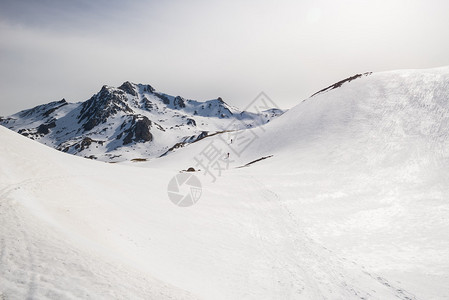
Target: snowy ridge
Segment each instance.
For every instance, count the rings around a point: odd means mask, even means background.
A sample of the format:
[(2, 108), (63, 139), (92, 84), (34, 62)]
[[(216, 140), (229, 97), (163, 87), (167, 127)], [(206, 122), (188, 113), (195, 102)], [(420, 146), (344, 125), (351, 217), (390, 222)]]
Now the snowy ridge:
[(368, 72), (361, 74), (357, 74), (342, 80), (327, 87), (313, 94), (311, 97), (340, 87), (345, 83), (350, 82), (355, 79), (360, 78), (363, 76), (368, 76), (372, 74), (372, 72)]
[(160, 156), (176, 145), (184, 145), (195, 141), (200, 136), (222, 130), (233, 120), (239, 120), (237, 129), (247, 128), (266, 123), (285, 112), (278, 109), (272, 109), (258, 114), (239, 110), (226, 104), (221, 98), (210, 100), (203, 102), (186, 99), (180, 96), (172, 96), (156, 91), (151, 85), (135, 84), (126, 81), (118, 88), (107, 86), (103, 86), (99, 93), (82, 103), (68, 103), (64, 100), (53, 102), (20, 112), (9, 117), (0, 119), (0, 124), (18, 132), (23, 135), (64, 152), (108, 162), (124, 161), (139, 158), (149, 159)]
[[(449, 67), (428, 70), (409, 70), (374, 73), (343, 84), (339, 87), (306, 99), (280, 117), (263, 126), (263, 130), (258, 131), (258, 138), (239, 156), (234, 156), (236, 166), (248, 163), (256, 159), (277, 153), (277, 157), (285, 155), (291, 165), (300, 165), (297, 161), (288, 157), (294, 149), (303, 156), (307, 164), (313, 163), (320, 164), (324, 162), (349, 166), (360, 162), (371, 167), (392, 167), (391, 163), (405, 165), (410, 164), (423, 167), (427, 164), (437, 168), (442, 163), (447, 164), (449, 155), (449, 103), (448, 99)], [(192, 146), (188, 151), (192, 153), (198, 152), (209, 140)], [(240, 139), (250, 139), (253, 135), (249, 132), (240, 131)], [(231, 146), (238, 152), (238, 145)]]
[[(409, 295), (391, 295), (382, 297), (364, 294), (367, 299), (443, 299), (449, 296), (444, 286), (448, 285), (449, 259), (449, 240), (445, 232), (449, 232), (449, 222), (445, 215), (449, 208), (449, 134), (449, 67), (427, 70), (407, 70), (376, 73), (348, 82), (337, 88), (307, 99), (264, 127), (264, 131), (257, 131), (259, 136), (246, 148), (235, 143), (224, 145), (219, 137), (199, 142), (167, 159), (163, 158), (147, 165), (154, 167), (169, 167), (175, 170), (180, 164), (184, 167), (195, 166), (195, 158), (212, 142), (224, 152), (231, 153), (229, 170), (222, 173), (223, 185), (233, 186), (242, 171), (259, 184), (273, 200), (286, 209), (285, 213), (299, 223), (309, 237), (324, 244), (340, 257), (351, 258), (365, 271), (369, 268), (375, 275), (371, 278), (390, 281), (385, 285), (396, 286), (392, 281), (400, 283), (396, 290), (408, 291)], [(210, 181), (210, 175), (204, 170), (196, 174), (205, 181)], [(240, 140), (247, 140), (253, 137), (252, 133), (241, 131)], [(273, 155), (246, 168), (237, 168), (246, 164)], [(329, 298), (345, 299), (353, 297), (333, 296)], [(315, 299), (323, 297), (316, 295), (309, 298)]]

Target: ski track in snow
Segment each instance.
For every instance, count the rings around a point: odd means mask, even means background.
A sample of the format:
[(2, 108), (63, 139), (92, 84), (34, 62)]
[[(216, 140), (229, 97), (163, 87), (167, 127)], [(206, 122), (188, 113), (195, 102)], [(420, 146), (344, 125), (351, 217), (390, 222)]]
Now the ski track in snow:
[[(249, 182), (257, 186), (257, 195), (264, 201), (252, 204), (252, 209), (259, 212), (254, 214), (255, 227), (253, 233), (259, 242), (260, 254), (263, 259), (269, 258), (272, 271), (261, 276), (272, 276), (273, 288), (278, 289), (277, 294), (283, 298), (333, 299), (332, 295), (342, 295), (346, 298), (368, 299), (377, 298), (376, 291), (354, 284), (359, 282), (361, 277), (372, 287), (381, 285), (390, 291), (392, 296), (398, 299), (413, 300), (417, 298), (400, 287), (395, 287), (386, 279), (366, 271), (356, 262), (337, 257), (332, 251), (316, 243), (303, 229), (305, 225), (296, 217), (281, 198), (257, 179), (252, 176)], [(9, 199), (9, 194), (43, 182), (47, 183), (61, 177), (49, 177), (38, 179), (29, 179), (7, 186), (0, 191), (1, 207), (0, 215), (4, 222), (10, 224), (9, 228), (2, 227), (1, 231), (0, 273), (12, 273), (12, 282), (18, 282), (25, 287), (26, 293), (16, 299), (35, 299), (38, 287), (37, 278), (43, 276), (46, 272), (36, 270), (35, 260), (41, 261), (44, 254), (40, 248), (33, 243), (23, 225), (26, 221), (20, 219), (15, 201)], [(260, 274), (258, 269), (260, 261), (253, 257), (254, 268), (252, 270), (255, 274), (248, 274), (248, 280), (256, 280)], [(14, 261), (17, 269), (13, 270), (5, 270), (8, 264), (5, 260)], [(8, 299), (14, 299), (10, 295), (20, 295), (20, 290), (2, 296)], [(275, 217), (267, 221), (267, 211)], [(7, 245), (4, 236), (15, 236), (7, 239)], [(265, 245), (275, 243), (273, 248)], [(59, 297), (63, 295), (53, 291)], [(42, 279), (39, 283), (42, 290)]]
[[(167, 284), (150, 279), (147, 275), (139, 273), (116, 262), (107, 262), (103, 256), (97, 257), (83, 249), (77, 249), (62, 239), (60, 234), (54, 235), (54, 233), (42, 228), (42, 220), (29, 215), (26, 207), (22, 206), (11, 194), (25, 190), (32, 190), (34, 186), (52, 181), (63, 177), (45, 177), (38, 179), (28, 179), (5, 187), (0, 190), (0, 221), (8, 226), (0, 226), (0, 300), (27, 299), (124, 299), (133, 295), (137, 298), (166, 299), (196, 299), (191, 295)], [(31, 229), (30, 224), (37, 226)]]
[[(255, 178), (251, 177), (252, 182), (259, 187), (260, 197), (270, 204), (270, 213), (278, 210), (280, 214), (275, 214), (278, 221), (274, 222), (277, 227), (272, 229), (267, 228), (265, 219), (257, 219), (257, 228), (254, 233), (259, 239), (263, 239), (267, 242), (279, 239), (279, 235), (281, 232), (281, 244), (280, 248), (288, 253), (281, 253), (277, 251), (269, 251), (261, 244), (266, 253), (278, 266), (275, 273), (287, 272), (287, 278), (291, 278), (289, 283), (283, 283), (291, 285), (288, 290), (295, 291), (296, 295), (288, 294), (284, 298), (294, 298), (306, 293), (309, 299), (333, 299), (343, 291), (345, 291), (343, 299), (355, 298), (362, 299), (381, 299), (372, 287), (381, 285), (390, 291), (392, 297), (404, 300), (418, 300), (415, 296), (401, 288), (393, 285), (386, 279), (366, 271), (364, 267), (353, 261), (338, 257), (333, 251), (317, 243), (302, 229), (305, 225), (298, 220), (280, 197)], [(351, 284), (353, 281), (358, 282), (362, 277), (368, 284), (364, 287)], [(252, 205), (255, 210), (260, 209), (260, 204)], [(266, 217), (265, 213), (258, 214)], [(303, 275), (302, 279), (299, 274)]]
[[(34, 271), (34, 253), (38, 250), (34, 248), (29, 238), (28, 234), (25, 230), (15, 208), (8, 199), (8, 195), (14, 190), (18, 190), (25, 184), (34, 181), (30, 179), (17, 184), (14, 184), (2, 189), (0, 192), (0, 199), (2, 200), (0, 214), (4, 222), (10, 225), (6, 233), (6, 227), (2, 227), (1, 238), (2, 248), (0, 258), (0, 271), (3, 273), (12, 273), (12, 276), (16, 278), (17, 282), (25, 286), (27, 291), (23, 298), (30, 299), (34, 299), (37, 286), (36, 283), (36, 275)], [(15, 270), (6, 269), (7, 262), (6, 260), (16, 261), (16, 264), (21, 267)], [(7, 243), (4, 237), (9, 235), (14, 238), (7, 238)]]

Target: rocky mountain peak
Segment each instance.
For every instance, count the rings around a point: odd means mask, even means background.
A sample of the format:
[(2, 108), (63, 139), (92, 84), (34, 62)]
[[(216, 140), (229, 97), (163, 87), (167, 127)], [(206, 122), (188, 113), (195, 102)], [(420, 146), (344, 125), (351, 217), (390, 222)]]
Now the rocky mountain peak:
[(205, 101), (198, 101), (185, 98), (179, 95), (173, 96), (156, 91), (151, 85), (137, 84), (126, 81), (117, 88), (105, 85), (89, 99), (80, 103), (69, 103), (64, 99), (43, 105), (0, 119), (0, 124), (18, 132), (23, 135), (65, 152), (81, 156), (110, 162), (127, 160), (142, 156), (155, 157), (174, 151), (174, 145), (183, 146), (194, 142), (208, 135), (224, 130), (231, 122), (236, 121), (236, 129), (248, 128), (269, 122), (277, 114), (243, 112), (226, 104), (221, 97)]
[(186, 107), (185, 103), (185, 99), (180, 96), (176, 96), (174, 99), (174, 101), (173, 105), (177, 108), (184, 108)]
[(150, 85), (143, 85), (143, 90), (144, 92), (153, 93), (155, 92), (155, 89)]
[(105, 122), (109, 117), (121, 112), (132, 113), (133, 111), (126, 102), (127, 99), (123, 92), (118, 91), (105, 86), (103, 86), (99, 93), (95, 95), (81, 105), (81, 110), (78, 116), (78, 123), (82, 123), (84, 121), (83, 127), (85, 131), (88, 131), (100, 124)]
[(33, 108), (22, 111), (17, 114), (21, 118), (46, 118), (48, 117), (58, 109), (68, 104), (65, 99), (63, 99), (59, 101), (54, 101), (47, 104), (40, 105)]
[(136, 97), (137, 95), (137, 93), (136, 88), (134, 84), (128, 81), (127, 81), (117, 88), (127, 93)]

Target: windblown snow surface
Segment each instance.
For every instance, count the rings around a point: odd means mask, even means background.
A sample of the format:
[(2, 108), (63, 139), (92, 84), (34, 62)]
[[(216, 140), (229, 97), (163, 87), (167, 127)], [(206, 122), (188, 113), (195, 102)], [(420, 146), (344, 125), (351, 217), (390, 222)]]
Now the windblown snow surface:
[[(159, 159), (134, 165), (101, 163), (62, 153), (0, 127), (0, 299), (112, 299), (449, 299), (449, 67), (429, 70), (384, 72), (360, 77), (337, 88), (311, 97), (258, 130), (256, 139), (247, 147), (236, 139), (230, 146), (228, 133), (207, 138)], [(201, 199), (193, 206), (184, 209), (169, 202), (166, 184), (181, 170), (196, 165), (195, 158), (212, 143), (224, 153), (230, 152), (229, 167), (213, 182), (205, 170), (194, 173), (201, 181), (203, 188)], [(248, 139), (254, 136), (249, 129), (238, 133)], [(272, 155), (271, 157), (240, 168), (249, 162)]]

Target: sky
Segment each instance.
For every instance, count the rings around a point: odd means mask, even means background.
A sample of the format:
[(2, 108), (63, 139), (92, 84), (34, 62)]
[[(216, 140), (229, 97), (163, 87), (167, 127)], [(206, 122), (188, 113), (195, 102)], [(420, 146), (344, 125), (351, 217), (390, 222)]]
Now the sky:
[(224, 1), (204, 0), (181, 1), (55, 0), (0, 0), (0, 115), (5, 116), (27, 108), (64, 98), (70, 102), (86, 101), (104, 85), (117, 86), (126, 81), (151, 85), (159, 91), (201, 101), (221, 97), (229, 104), (243, 108), (263, 90), (280, 108), (291, 108), (317, 91), (335, 82), (358, 73), (404, 69), (431, 68), (449, 65), (449, 1), (445, 0), (295, 0)]

